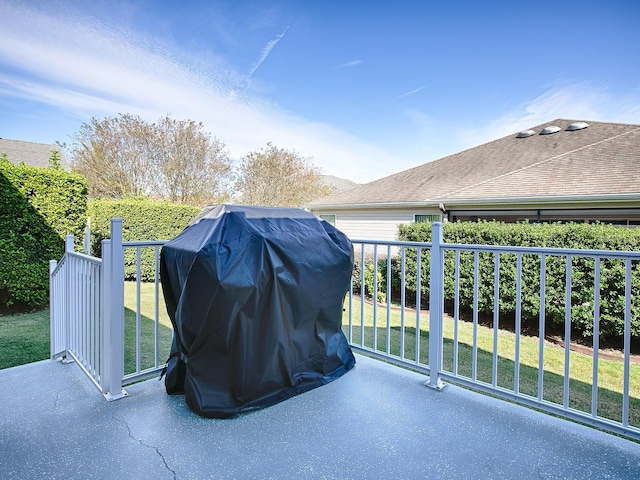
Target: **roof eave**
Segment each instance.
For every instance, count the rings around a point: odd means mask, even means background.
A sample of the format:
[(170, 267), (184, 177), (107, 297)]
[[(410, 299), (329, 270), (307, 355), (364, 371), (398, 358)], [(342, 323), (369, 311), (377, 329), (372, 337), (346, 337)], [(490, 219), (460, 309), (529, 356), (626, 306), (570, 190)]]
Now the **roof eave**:
[[(378, 203), (369, 203), (347, 204), (334, 204), (312, 205), (306, 205), (303, 207), (311, 211), (316, 210), (342, 210), (361, 209), (365, 208), (370, 209), (389, 209), (412, 208), (423, 208), (428, 205), (423, 202), (382, 202)], [(438, 203), (434, 204), (437, 206)]]
[(625, 203), (633, 201), (640, 201), (640, 193), (633, 193), (629, 194), (580, 195), (525, 197), (502, 197), (475, 199), (441, 199), (425, 200), (424, 206), (437, 205), (441, 203), (451, 207), (466, 206), (485, 206), (490, 207), (510, 205), (511, 206), (521, 205), (526, 206), (564, 204), (583, 204), (606, 203)]
[(403, 202), (391, 202), (344, 204), (305, 205), (304, 208), (311, 210), (342, 210), (365, 209), (396, 209), (437, 207), (442, 203), (449, 209), (453, 207), (470, 206), (477, 207), (482, 206), (491, 207), (508, 205), (513, 206), (519, 205), (526, 206), (561, 204), (570, 204), (609, 203), (624, 203), (632, 201), (640, 201), (640, 193), (624, 194), (584, 195), (525, 197), (507, 197), (455, 199), (427, 199), (423, 201)]

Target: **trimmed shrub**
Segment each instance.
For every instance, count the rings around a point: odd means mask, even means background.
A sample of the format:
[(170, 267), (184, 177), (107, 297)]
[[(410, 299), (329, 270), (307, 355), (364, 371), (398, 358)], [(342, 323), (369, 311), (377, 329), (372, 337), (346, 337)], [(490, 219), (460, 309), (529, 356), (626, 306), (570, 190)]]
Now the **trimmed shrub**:
[[(628, 251), (640, 251), (640, 230), (597, 224), (507, 224), (496, 222), (461, 222), (444, 224), (443, 234), (445, 243), (493, 245), (530, 246), (539, 247)], [(624, 334), (624, 317), (625, 273), (624, 260), (604, 259), (600, 263), (600, 316), (599, 329), (601, 338), (618, 338)], [(593, 336), (594, 322), (594, 283), (596, 263), (594, 259), (574, 256), (571, 263), (571, 313), (573, 334), (589, 337)], [(565, 257), (545, 256), (545, 291), (544, 314), (547, 325), (560, 329), (565, 323), (566, 273)], [(534, 329), (538, 327), (540, 312), (540, 286), (541, 260), (539, 255), (521, 255), (521, 308), (523, 325)], [(516, 308), (517, 255), (502, 253), (500, 257), (499, 282), (499, 307), (501, 315), (513, 316)], [(478, 252), (478, 289), (477, 298), (478, 310), (481, 314), (492, 315), (494, 310), (494, 270), (495, 254), (486, 252)], [(461, 252), (459, 266), (459, 300), (462, 308), (472, 309), (474, 302), (474, 252)], [(632, 262), (632, 281), (631, 328), (633, 336), (640, 334), (640, 262)], [(426, 223), (399, 226), (399, 238), (403, 240), (431, 242), (431, 225)], [(455, 252), (448, 250), (445, 254), (445, 299), (453, 300), (455, 292)], [(426, 302), (429, 292), (429, 251), (425, 250), (421, 257), (421, 293)], [(407, 249), (407, 288), (415, 292), (416, 253), (414, 249)]]
[[(374, 282), (374, 270), (375, 272), (373, 257), (371, 254), (366, 254), (364, 262), (364, 294), (366, 298), (372, 298), (377, 286), (377, 302), (381, 303), (386, 301), (386, 283), (380, 270), (382, 259), (378, 259), (378, 270), (375, 274), (377, 278), (377, 285)], [(361, 293), (363, 280), (360, 254), (354, 260), (354, 267), (352, 271), (352, 281), (354, 293)]]
[[(91, 251), (93, 255), (101, 256), (101, 240), (110, 238), (110, 219), (115, 218), (123, 218), (123, 241), (159, 240), (169, 240), (179, 234), (196, 215), (200, 212), (200, 208), (187, 205), (148, 200), (143, 198), (133, 197), (121, 200), (90, 200), (88, 208), (88, 214), (91, 220)], [(141, 250), (141, 281), (153, 281), (155, 277), (155, 256), (154, 249), (146, 248)], [(125, 280), (132, 280), (136, 278), (136, 250), (127, 248), (125, 252)]]
[(64, 170), (11, 164), (8, 160), (0, 158), (0, 307), (33, 308), (41, 306), (48, 301), (49, 281), (49, 259), (61, 259), (64, 251), (64, 237), (70, 233), (80, 240), (85, 223), (87, 199), (87, 187), (84, 177)]

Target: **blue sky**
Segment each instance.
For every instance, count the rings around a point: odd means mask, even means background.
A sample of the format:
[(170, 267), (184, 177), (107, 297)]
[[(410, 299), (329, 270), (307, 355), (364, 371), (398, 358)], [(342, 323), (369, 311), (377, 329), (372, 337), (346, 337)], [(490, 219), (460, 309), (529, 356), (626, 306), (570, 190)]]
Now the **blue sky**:
[(225, 143), (233, 159), (272, 143), (310, 158), (323, 172), (359, 182), (367, 182), (557, 118), (600, 121), (640, 123), (640, 0), (526, 2), (500, 1), (227, 1), (77, 0), (26, 1), (0, 0), (0, 137), (46, 143), (67, 142), (85, 121), (130, 112), (152, 121), (167, 113), (175, 118), (201, 120), (209, 132)]

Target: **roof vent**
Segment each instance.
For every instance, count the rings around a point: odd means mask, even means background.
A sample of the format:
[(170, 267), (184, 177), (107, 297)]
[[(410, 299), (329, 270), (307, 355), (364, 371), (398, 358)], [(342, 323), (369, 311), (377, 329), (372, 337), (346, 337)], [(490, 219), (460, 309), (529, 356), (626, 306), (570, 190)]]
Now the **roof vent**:
[(520, 132), (519, 132), (516, 138), (525, 138), (531, 136), (535, 134), (535, 131), (533, 130), (524, 130)]
[(577, 122), (569, 125), (566, 129), (568, 131), (572, 131), (581, 130), (586, 128), (590, 125), (589, 124), (585, 122)]
[(561, 130), (561, 128), (557, 126), (552, 125), (552, 126), (545, 127), (540, 133), (540, 135), (546, 135), (555, 133)]

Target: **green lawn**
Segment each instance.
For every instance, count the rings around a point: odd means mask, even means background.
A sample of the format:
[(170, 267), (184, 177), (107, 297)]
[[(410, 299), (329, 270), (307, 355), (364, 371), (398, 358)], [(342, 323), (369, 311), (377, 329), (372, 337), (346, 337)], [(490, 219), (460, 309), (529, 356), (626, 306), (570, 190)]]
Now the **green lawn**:
[[(6, 368), (49, 358), (49, 316), (48, 309), (31, 313), (0, 316), (0, 368)], [(598, 415), (620, 421), (622, 411), (623, 365), (619, 360), (600, 359), (598, 367)], [(570, 352), (570, 406), (586, 412), (591, 410), (591, 384), (593, 361), (590, 355)], [(155, 295), (154, 284), (141, 284), (140, 297), (140, 337), (141, 341), (140, 368), (145, 369), (154, 366)], [(544, 399), (561, 404), (564, 388), (564, 349), (545, 341), (544, 346)], [(537, 397), (539, 347), (538, 338), (522, 335), (520, 343), (520, 392)], [(125, 374), (136, 370), (136, 315), (137, 295), (135, 282), (126, 282), (125, 290)], [(501, 329), (498, 336), (498, 358), (497, 385), (513, 390), (515, 356), (515, 334)], [(477, 378), (489, 384), (492, 380), (493, 328), (477, 325)], [(460, 321), (458, 327), (458, 374), (471, 377), (473, 323)], [(163, 364), (168, 359), (172, 334), (171, 324), (166, 312), (161, 292), (159, 302), (159, 363)], [(640, 363), (631, 364), (630, 379), (630, 424), (640, 427)], [(416, 345), (416, 316), (408, 312), (405, 316), (404, 358), (415, 359)], [(444, 327), (444, 370), (453, 370), (453, 319), (446, 317)], [(392, 355), (400, 356), (400, 311), (392, 309), (389, 341)], [(428, 314), (423, 313), (420, 320), (419, 356), (421, 363), (428, 363)], [(377, 350), (384, 351), (386, 347), (386, 308), (377, 306)], [(373, 306), (365, 302), (364, 319), (364, 344), (371, 348), (373, 344)], [(360, 344), (361, 302), (353, 297), (353, 343)], [(348, 333), (349, 304), (346, 300), (343, 321), (344, 331)]]
[(35, 312), (9, 315), (0, 315), (0, 369), (8, 368), (49, 358), (50, 343), (49, 322), (49, 308)]
[[(50, 358), (49, 308), (31, 313), (4, 315), (0, 316), (0, 369), (7, 368)], [(153, 284), (142, 284), (140, 294), (140, 366), (142, 370), (153, 367), (155, 362), (155, 293)], [(137, 295), (135, 282), (125, 282), (125, 374), (134, 372), (136, 368), (136, 334), (137, 326), (136, 315)], [(164, 300), (160, 291), (159, 304), (159, 351), (158, 360), (161, 365), (165, 363), (169, 355), (172, 335), (172, 328), (164, 304)]]
[[(140, 370), (153, 367), (155, 363), (155, 284), (140, 283)], [(136, 340), (137, 322), (136, 315), (138, 300), (136, 282), (125, 282), (125, 374), (136, 372)], [(159, 346), (158, 361), (161, 366), (167, 361), (170, 351), (172, 336), (172, 324), (167, 314), (161, 289), (159, 286), (158, 317), (158, 334)]]
[[(598, 415), (619, 421), (622, 417), (623, 366), (622, 360), (612, 360), (600, 358), (598, 364)], [(593, 356), (571, 351), (570, 358), (569, 406), (585, 412), (591, 412)], [(564, 349), (554, 344), (544, 341), (543, 399), (562, 405), (564, 388)], [(519, 392), (536, 397), (538, 393), (538, 378), (539, 344), (538, 337), (521, 335), (520, 346), (520, 377)], [(499, 329), (498, 340), (497, 385), (510, 390), (514, 389), (515, 347), (515, 333)], [(488, 383), (492, 383), (494, 330), (490, 327), (477, 325), (477, 362), (476, 379)], [(471, 378), (472, 373), (473, 322), (460, 321), (458, 325), (458, 374)], [(635, 363), (630, 366), (630, 424), (640, 427), (640, 364)], [(416, 359), (416, 314), (406, 311), (405, 318), (404, 357), (411, 361)], [(444, 340), (443, 367), (445, 371), (453, 372), (453, 338), (454, 322), (451, 317), (444, 317)], [(390, 353), (400, 357), (401, 321), (400, 312), (392, 309), (390, 317)], [(385, 351), (387, 343), (386, 306), (377, 306), (377, 351)], [(424, 312), (420, 315), (419, 358), (421, 363), (428, 363), (428, 314)], [(373, 306), (365, 301), (364, 316), (364, 345), (373, 349)], [(352, 302), (353, 316), (353, 343), (359, 345), (361, 341), (361, 301), (354, 297)], [(343, 318), (343, 330), (348, 334), (349, 303), (347, 298)]]

